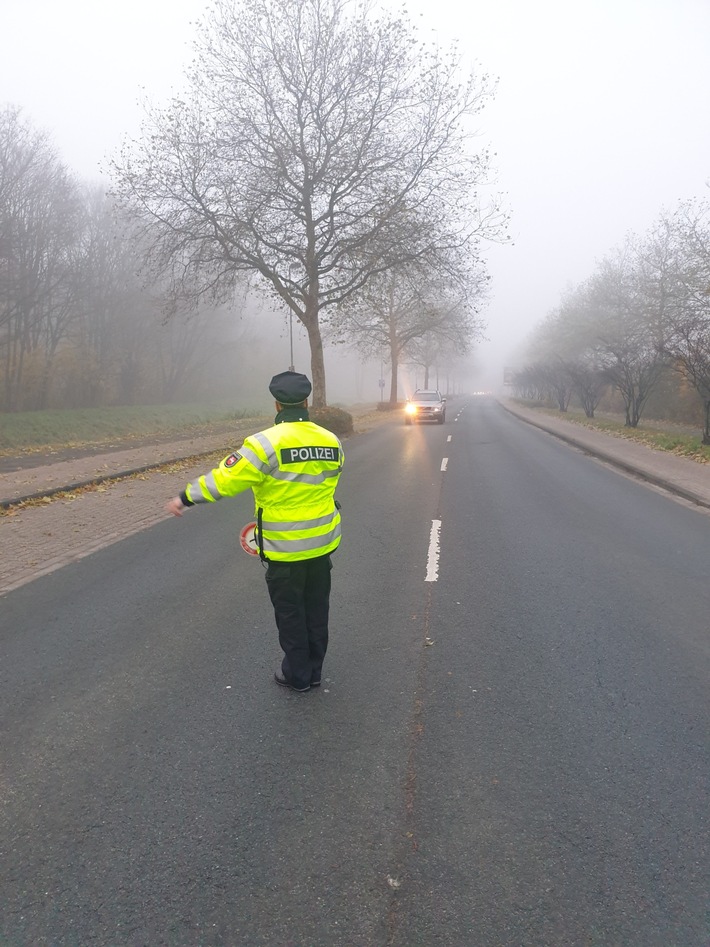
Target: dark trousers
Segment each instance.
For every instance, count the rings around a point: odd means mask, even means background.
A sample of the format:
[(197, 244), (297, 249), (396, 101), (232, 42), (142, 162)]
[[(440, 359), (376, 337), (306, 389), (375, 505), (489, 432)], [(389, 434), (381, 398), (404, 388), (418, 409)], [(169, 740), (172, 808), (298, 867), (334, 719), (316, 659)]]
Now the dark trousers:
[(331, 586), (331, 563), (330, 554), (312, 559), (287, 562), (269, 562), (266, 573), (266, 581), (275, 616), (279, 637), (279, 642), (284, 654), (282, 669), (284, 676), (296, 687), (307, 687), (314, 681), (320, 681), (322, 666), (328, 643), (329, 598)]

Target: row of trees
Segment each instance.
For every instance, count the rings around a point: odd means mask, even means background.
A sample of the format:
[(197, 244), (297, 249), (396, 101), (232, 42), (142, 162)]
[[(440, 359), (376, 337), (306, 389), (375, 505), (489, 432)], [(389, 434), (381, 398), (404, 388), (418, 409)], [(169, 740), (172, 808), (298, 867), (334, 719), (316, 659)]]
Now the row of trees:
[(327, 403), (323, 340), (352, 345), (365, 356), (386, 353), (392, 368), (391, 400), (397, 400), (397, 369), (404, 359), (430, 368), (452, 353), (463, 354), (480, 332), (479, 308), (485, 292), (482, 242), (502, 236), (506, 222), (497, 205), (482, 210), (478, 192), (486, 181), (490, 156), (472, 145), (472, 121), (493, 93), (488, 77), (472, 75), (462, 83), (456, 54), (420, 44), (408, 18), (345, 0), (218, 0), (199, 29), (185, 93), (163, 108), (149, 109), (140, 139), (128, 143), (112, 166), (109, 196), (79, 186), (58, 159), (46, 138), (10, 107), (0, 114), (0, 351), (4, 409), (185, 397), (192, 367), (203, 361), (214, 341), (230, 334), (223, 320), (243, 291), (265, 293), (301, 323), (309, 339), (315, 406)]
[(165, 401), (194, 395), (201, 364), (220, 350), (209, 327), (224, 326), (226, 315), (215, 311), (176, 312), (172, 320), (165, 322), (166, 291), (158, 281), (143, 278), (140, 274), (144, 252), (136, 227), (129, 219), (117, 217), (113, 203), (100, 189), (79, 185), (60, 161), (45, 134), (34, 129), (17, 108), (8, 107), (0, 112), (0, 407), (7, 411), (63, 406), (79, 407), (145, 401)]
[[(36, 131), (17, 109), (7, 108), (0, 114), (0, 374), (0, 406), (5, 410), (176, 400), (215, 395), (215, 378), (233, 379), (247, 349), (252, 363), (260, 345), (252, 324), (235, 329), (235, 314), (245, 310), (245, 299), (227, 309), (203, 306), (165, 316), (170, 294), (142, 268), (144, 253), (134, 222), (118, 216), (113, 202), (98, 188), (87, 188), (74, 181), (43, 133)], [(391, 402), (397, 399), (397, 369), (403, 362), (422, 369), (426, 386), (430, 370), (456, 364), (479, 329), (472, 300), (454, 294), (450, 285), (430, 285), (432, 274), (414, 266), (390, 272), (371, 282), (363, 296), (338, 309), (338, 319), (326, 333), (329, 343), (347, 343), (365, 358), (383, 359), (392, 365)], [(483, 278), (475, 297), (479, 303), (484, 294)], [(233, 394), (236, 387), (225, 385), (224, 397)]]
[(333, 342), (347, 344), (359, 352), (364, 359), (384, 355), (391, 368), (389, 402), (394, 405), (398, 399), (400, 366), (406, 364), (422, 370), (424, 388), (431, 386), (430, 377), (446, 366), (455, 366), (469, 350), (481, 327), (477, 309), (485, 297), (485, 276), (481, 273), (480, 286), (469, 283), (465, 288), (453, 282), (435, 281), (433, 274), (420, 266), (411, 265), (396, 268), (371, 280), (362, 292), (352, 297), (338, 308), (339, 321), (328, 324), (327, 335)]
[(675, 209), (664, 211), (646, 234), (628, 236), (624, 244), (601, 261), (590, 278), (567, 293), (561, 303), (534, 332), (528, 345), (526, 365), (515, 373), (514, 385), (520, 395), (540, 399), (552, 398), (562, 412), (575, 395), (588, 417), (592, 417), (609, 386), (619, 394), (624, 406), (627, 426), (636, 427), (652, 395), (662, 387), (667, 398), (673, 388), (668, 378), (677, 376), (676, 397), (687, 400), (689, 393), (702, 408), (703, 443), (710, 443), (710, 204), (706, 199), (680, 202)]

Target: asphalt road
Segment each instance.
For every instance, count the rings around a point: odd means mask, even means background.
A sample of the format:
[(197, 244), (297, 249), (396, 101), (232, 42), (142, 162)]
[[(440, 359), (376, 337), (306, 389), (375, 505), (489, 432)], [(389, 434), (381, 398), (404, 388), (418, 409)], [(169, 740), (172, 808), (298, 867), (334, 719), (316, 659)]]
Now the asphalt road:
[(453, 407), (444, 426), (386, 424), (348, 441), (341, 489), (345, 540), (335, 559), (331, 646), (322, 689), (303, 696), (284, 692), (270, 680), (279, 654), (261, 567), (237, 548), (237, 529), (252, 516), (248, 496), (190, 511), (11, 592), (0, 601), (0, 717), (3, 729), (0, 780), (0, 946), (116, 947), (706, 947), (710, 939), (709, 591), (710, 517), (613, 471), (480, 399)]

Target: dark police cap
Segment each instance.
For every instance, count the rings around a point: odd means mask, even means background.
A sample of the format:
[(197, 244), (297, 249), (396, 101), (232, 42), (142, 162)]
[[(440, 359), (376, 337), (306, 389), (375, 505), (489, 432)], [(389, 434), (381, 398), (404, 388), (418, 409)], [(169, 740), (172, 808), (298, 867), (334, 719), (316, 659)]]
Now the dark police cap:
[(309, 395), (312, 389), (311, 383), (306, 375), (290, 371), (285, 371), (274, 376), (269, 385), (269, 390), (274, 398), (282, 405), (293, 405), (302, 403)]

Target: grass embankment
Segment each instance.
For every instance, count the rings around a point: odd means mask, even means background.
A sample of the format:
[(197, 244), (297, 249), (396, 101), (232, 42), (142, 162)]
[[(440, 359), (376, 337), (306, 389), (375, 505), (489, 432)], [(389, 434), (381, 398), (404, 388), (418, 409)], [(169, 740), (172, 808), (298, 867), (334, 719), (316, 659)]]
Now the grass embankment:
[(617, 418), (607, 415), (588, 419), (582, 411), (569, 410), (565, 413), (557, 410), (526, 402), (520, 402), (526, 406), (534, 408), (542, 413), (559, 418), (563, 418), (577, 424), (615, 436), (637, 441), (655, 449), (661, 450), (692, 459), (700, 463), (710, 464), (710, 445), (702, 445), (702, 435), (689, 433), (681, 426), (668, 422), (649, 420), (642, 420), (637, 428), (626, 427), (622, 418)]
[(236, 420), (262, 416), (264, 409), (251, 409), (237, 410), (220, 407), (191, 404), (187, 405), (166, 405), (21, 412), (0, 414), (0, 454), (13, 454), (65, 447), (109, 444), (138, 438), (218, 433)]

